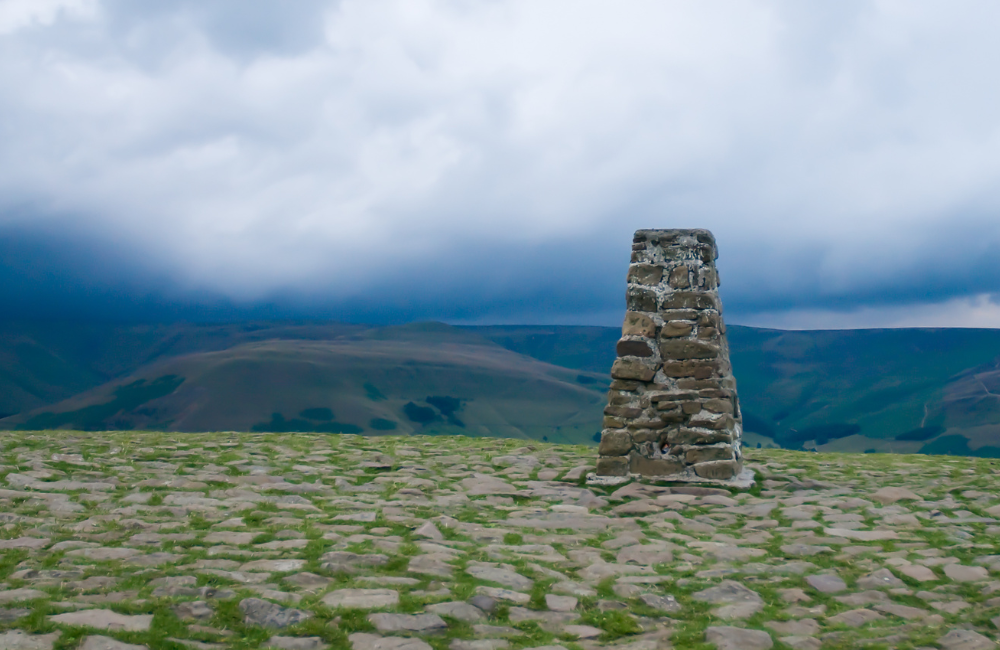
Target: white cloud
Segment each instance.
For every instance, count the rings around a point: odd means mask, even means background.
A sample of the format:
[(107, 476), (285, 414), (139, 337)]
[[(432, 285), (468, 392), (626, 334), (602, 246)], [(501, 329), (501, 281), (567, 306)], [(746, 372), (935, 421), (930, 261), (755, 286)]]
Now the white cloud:
[(763, 312), (740, 318), (738, 324), (777, 329), (792, 329), (813, 330), (836, 329), (908, 328), (1000, 328), (1000, 297), (989, 294), (980, 294), (975, 296), (956, 298), (939, 302), (867, 307), (848, 310), (814, 309), (797, 309), (775, 312)]
[(1000, 242), (1000, 86), (991, 82), (1000, 47), (994, 33), (1000, 6), (988, 2), (698, 3), (633, 0), (613, 4), (588, 0), (512, 1), (347, 0), (322, 6), (257, 3), (178, 3), (169, 9), (116, 2), (8, 2), (0, 8), (0, 224), (48, 223), (99, 233), (139, 250), (188, 285), (250, 298), (294, 286), (347, 295), (432, 264), (459, 246), (564, 244), (567, 279), (588, 262), (572, 255), (579, 242), (597, 239), (624, 251), (634, 227), (709, 226), (720, 238), (726, 282), (756, 310), (845, 296), (890, 294), (936, 262), (945, 296), (971, 291), (964, 285)]
[(59, 17), (83, 18), (93, 17), (97, 6), (96, 0), (0, 0), (0, 35), (11, 33), (26, 27), (52, 25)]

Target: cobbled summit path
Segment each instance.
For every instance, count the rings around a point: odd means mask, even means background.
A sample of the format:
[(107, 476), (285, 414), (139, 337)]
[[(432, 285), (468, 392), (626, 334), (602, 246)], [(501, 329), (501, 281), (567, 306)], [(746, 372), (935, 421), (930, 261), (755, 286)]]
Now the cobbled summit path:
[(592, 448), (455, 437), (365, 437), (309, 434), (8, 433), (0, 433), (0, 558), (0, 650), (100, 650), (264, 648), (381, 650), (567, 648), (718, 648), (724, 650), (846, 648), (938, 648), (962, 650), (992, 649), (1000, 620), (1000, 511), (996, 460), (946, 457), (812, 454), (772, 450), (747, 453), (760, 482), (752, 493), (632, 484), (609, 490), (585, 487), (582, 478), (597, 456)]

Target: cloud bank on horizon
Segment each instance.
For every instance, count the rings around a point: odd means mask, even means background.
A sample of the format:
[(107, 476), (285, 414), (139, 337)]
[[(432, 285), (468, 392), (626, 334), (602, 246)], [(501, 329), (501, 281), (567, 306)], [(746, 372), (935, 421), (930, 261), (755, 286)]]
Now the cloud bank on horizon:
[(0, 301), (12, 316), (239, 317), (309, 316), (378, 321), (430, 318), (465, 322), (618, 323), (632, 230), (653, 227), (708, 227), (719, 238), (723, 294), (731, 322), (789, 327), (1000, 325), (1000, 86), (998, 76), (1000, 5), (984, 1), (951, 3), (892, 1), (699, 3), (650, 1), (530, 0), (296, 0), (180, 0), (167, 4), (116, 0), (0, 0)]

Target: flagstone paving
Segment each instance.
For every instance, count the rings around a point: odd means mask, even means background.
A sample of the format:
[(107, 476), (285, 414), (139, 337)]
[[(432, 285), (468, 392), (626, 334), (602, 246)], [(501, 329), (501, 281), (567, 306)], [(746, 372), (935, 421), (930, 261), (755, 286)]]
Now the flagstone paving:
[(0, 454), (0, 650), (282, 649), (445, 650), (732, 648), (941, 648), (946, 650), (995, 648), (1000, 618), (1000, 462), (988, 459), (880, 455), (844, 455), (748, 450), (759, 484), (749, 492), (632, 483), (614, 488), (587, 487), (583, 479), (596, 458), (592, 448), (455, 437), (379, 437), (310, 434), (1, 432)]

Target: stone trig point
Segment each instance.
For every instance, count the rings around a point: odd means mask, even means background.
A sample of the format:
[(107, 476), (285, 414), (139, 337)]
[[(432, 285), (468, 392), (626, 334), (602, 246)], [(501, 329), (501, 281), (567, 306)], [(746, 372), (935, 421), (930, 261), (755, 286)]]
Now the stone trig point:
[(635, 233), (627, 282), (625, 318), (604, 416), (596, 473), (589, 480), (599, 483), (618, 483), (633, 477), (672, 481), (719, 483), (740, 487), (753, 483), (753, 472), (743, 468), (741, 448), (741, 416), (718, 292), (717, 249), (713, 234), (706, 229), (685, 230), (640, 230)]

